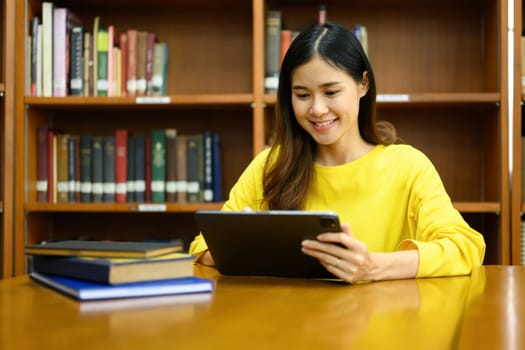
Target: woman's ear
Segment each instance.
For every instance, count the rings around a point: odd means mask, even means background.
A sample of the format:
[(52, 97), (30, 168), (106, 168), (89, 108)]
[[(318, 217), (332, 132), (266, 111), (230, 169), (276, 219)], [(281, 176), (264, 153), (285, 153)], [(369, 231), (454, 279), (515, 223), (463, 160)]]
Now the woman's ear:
[(362, 78), (359, 84), (360, 96), (361, 97), (365, 96), (368, 91), (369, 87), (369, 85), (368, 72), (364, 70)]

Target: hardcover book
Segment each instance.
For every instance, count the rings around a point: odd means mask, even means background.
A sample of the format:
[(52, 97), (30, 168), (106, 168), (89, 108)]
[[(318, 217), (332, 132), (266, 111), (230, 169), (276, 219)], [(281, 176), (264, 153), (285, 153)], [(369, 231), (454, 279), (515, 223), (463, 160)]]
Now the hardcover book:
[(159, 280), (193, 276), (193, 256), (185, 253), (171, 253), (155, 257), (142, 259), (138, 258), (104, 258), (65, 256), (34, 255), (32, 259), (33, 271), (73, 278), (108, 284), (115, 284), (153, 280)]
[(110, 285), (46, 274), (36, 272), (32, 272), (29, 277), (35, 281), (60, 292), (75, 299), (82, 300), (94, 300), (137, 297), (156, 296), (178, 294), (201, 293), (209, 293), (213, 291), (214, 287), (213, 281), (193, 276), (165, 280), (127, 283), (115, 285)]
[(25, 255), (47, 255), (76, 256), (128, 258), (147, 258), (182, 251), (183, 246), (181, 241), (177, 241), (165, 243), (161, 242), (138, 242), (116, 241), (93, 241), (71, 240), (60, 241), (41, 244), (25, 245)]

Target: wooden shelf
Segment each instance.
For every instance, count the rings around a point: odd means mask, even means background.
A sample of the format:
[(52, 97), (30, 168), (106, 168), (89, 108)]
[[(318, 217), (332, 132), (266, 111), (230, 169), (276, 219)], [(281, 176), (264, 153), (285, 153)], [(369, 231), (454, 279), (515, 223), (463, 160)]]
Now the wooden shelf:
[(61, 97), (38, 97), (28, 96), (24, 97), (24, 103), (28, 106), (51, 109), (77, 107), (82, 109), (91, 108), (117, 108), (121, 107), (162, 108), (188, 107), (203, 106), (243, 106), (250, 105), (253, 101), (253, 94), (188, 94), (180, 95), (173, 95), (154, 97), (79, 97), (75, 96)]
[(499, 214), (501, 210), (501, 205), (497, 202), (453, 202), (454, 207), (459, 211), (463, 213), (488, 213)]
[(61, 204), (39, 203), (27, 203), (24, 206), (25, 212), (103, 212), (107, 213), (120, 212), (136, 213), (137, 212), (158, 212), (183, 213), (194, 212), (198, 210), (218, 210), (222, 207), (223, 203), (65, 203)]

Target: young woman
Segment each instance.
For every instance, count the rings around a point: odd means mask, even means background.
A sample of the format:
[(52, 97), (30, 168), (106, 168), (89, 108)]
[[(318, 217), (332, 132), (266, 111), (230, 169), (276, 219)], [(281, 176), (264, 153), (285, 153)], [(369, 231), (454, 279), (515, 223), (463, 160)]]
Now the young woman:
[[(485, 251), (484, 237), (470, 227), (454, 207), (433, 164), (423, 153), (411, 146), (397, 143), (396, 131), (391, 124), (377, 121), (375, 111), (376, 89), (373, 71), (361, 45), (352, 32), (337, 24), (329, 23), (314, 25), (299, 35), (293, 42), (282, 62), (276, 108), (275, 135), (271, 147), (257, 155), (243, 173), (232, 189), (223, 210), (274, 210), (285, 209), (308, 210), (331, 210), (338, 213), (343, 224), (343, 232), (321, 234), (314, 240), (305, 240), (302, 244), (303, 253), (318, 259), (325, 268), (335, 276), (349, 282), (469, 274), (474, 266), (482, 264)], [(199, 256), (199, 261), (205, 264), (213, 264), (213, 258), (209, 253), (202, 235), (198, 235), (191, 244), (190, 252)]]

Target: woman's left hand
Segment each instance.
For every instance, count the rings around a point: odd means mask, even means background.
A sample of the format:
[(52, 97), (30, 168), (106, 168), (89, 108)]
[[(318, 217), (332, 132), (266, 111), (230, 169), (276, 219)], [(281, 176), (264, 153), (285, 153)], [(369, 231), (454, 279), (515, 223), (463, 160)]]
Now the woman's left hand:
[(350, 231), (348, 222), (342, 225), (342, 232), (336, 233), (324, 233), (317, 236), (317, 240), (306, 240), (302, 242), (302, 252), (319, 260), (322, 265), (331, 273), (349, 283), (365, 280), (371, 280), (375, 266), (372, 255), (364, 243), (353, 237)]

